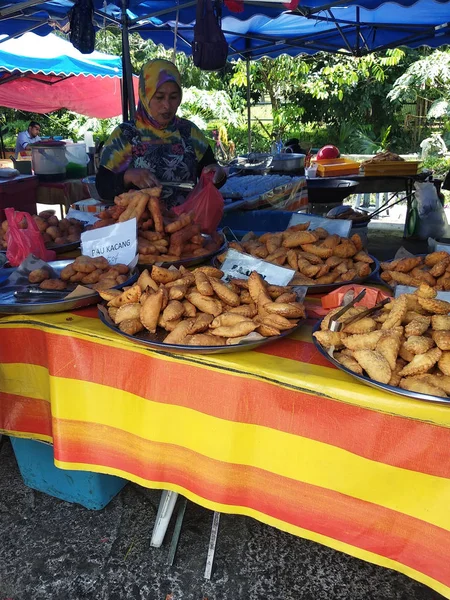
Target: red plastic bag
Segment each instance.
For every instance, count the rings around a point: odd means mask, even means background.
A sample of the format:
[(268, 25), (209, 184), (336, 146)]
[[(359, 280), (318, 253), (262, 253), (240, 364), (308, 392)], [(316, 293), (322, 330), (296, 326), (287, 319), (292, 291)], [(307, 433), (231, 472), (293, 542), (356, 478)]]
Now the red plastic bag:
[(207, 172), (202, 171), (199, 182), (188, 196), (185, 203), (174, 208), (174, 212), (178, 215), (185, 213), (192, 213), (195, 223), (199, 224), (202, 232), (210, 234), (216, 231), (218, 225), (223, 216), (224, 206), (223, 197), (214, 185), (213, 181), (215, 173), (213, 171)]
[(6, 257), (12, 266), (18, 266), (30, 254), (45, 261), (50, 261), (55, 259), (56, 255), (55, 251), (47, 250), (42, 236), (34, 220), (29, 213), (14, 210), (13, 208), (7, 208), (4, 210), (8, 224), (8, 230), (6, 235), (7, 247)]

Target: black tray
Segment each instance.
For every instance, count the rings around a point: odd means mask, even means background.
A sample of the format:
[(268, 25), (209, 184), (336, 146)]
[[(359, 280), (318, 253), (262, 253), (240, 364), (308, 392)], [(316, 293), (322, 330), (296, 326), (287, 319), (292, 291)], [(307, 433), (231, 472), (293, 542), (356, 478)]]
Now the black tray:
[[(350, 281), (331, 283), (333, 284), (322, 284), (303, 286), (299, 284), (295, 284), (296, 286), (308, 288), (308, 295), (321, 294), (328, 293), (336, 289), (345, 285), (354, 284), (359, 284), (364, 282), (368, 280), (369, 278), (378, 274), (380, 267), (379, 261), (373, 256), (369, 255), (373, 260), (374, 262), (370, 264), (372, 270), (370, 274), (365, 277), (361, 278), (357, 278)], [(212, 262), (213, 265), (221, 270), (221, 263), (215, 257)], [(291, 283), (286, 285), (292, 285)]]

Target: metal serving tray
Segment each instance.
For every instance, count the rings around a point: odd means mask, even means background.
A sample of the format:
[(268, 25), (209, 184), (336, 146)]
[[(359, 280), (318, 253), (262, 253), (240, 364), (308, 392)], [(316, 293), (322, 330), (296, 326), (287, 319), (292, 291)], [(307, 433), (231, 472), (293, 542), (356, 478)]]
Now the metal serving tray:
[[(222, 235), (223, 242), (220, 248), (205, 255), (192, 257), (178, 260), (173, 262), (158, 262), (157, 264), (166, 268), (173, 266), (177, 268), (181, 266), (187, 267), (195, 266), (206, 262), (210, 260), (218, 254), (222, 253), (226, 250), (228, 246), (228, 242), (223, 234)], [(152, 266), (155, 263), (149, 264), (139, 262), (138, 267), (142, 270)], [(203, 238), (210, 239), (210, 235), (202, 234)]]
[[(39, 287), (33, 284), (27, 285), (8, 285), (5, 281), (0, 286), (0, 314), (40, 314), (70, 311), (98, 303), (100, 296), (94, 289), (90, 294), (66, 300), (66, 299), (49, 298), (46, 300), (40, 297), (20, 301), (14, 296), (14, 292)], [(54, 261), (47, 263), (52, 267), (55, 272), (59, 274), (63, 268), (72, 263), (75, 259)], [(133, 269), (130, 278), (124, 283), (114, 287), (119, 288), (130, 285), (137, 279), (138, 275), (137, 269)], [(76, 285), (75, 283), (72, 289), (75, 289)], [(71, 289), (66, 290), (69, 293)]]
[[(445, 398), (411, 391), (372, 380), (367, 376), (358, 374), (352, 371), (340, 363), (328, 354), (327, 350), (322, 347), (314, 336), (313, 338), (314, 344), (318, 351), (336, 367), (354, 378), (371, 387), (393, 394), (404, 396), (405, 398), (419, 400), (427, 402), (450, 405), (450, 398)], [(320, 328), (321, 321), (313, 328), (313, 333), (319, 330)]]
[(155, 335), (147, 331), (134, 335), (130, 335), (123, 332), (112, 321), (107, 311), (106, 304), (98, 305), (100, 319), (109, 329), (133, 342), (154, 350), (172, 353), (179, 353), (198, 354), (202, 355), (232, 353), (248, 351), (289, 336), (301, 326), (303, 320), (290, 330), (284, 331), (278, 336), (269, 337), (261, 340), (249, 341), (234, 345), (210, 346), (193, 346), (170, 344), (166, 344), (162, 341), (168, 333), (164, 330), (158, 327)]

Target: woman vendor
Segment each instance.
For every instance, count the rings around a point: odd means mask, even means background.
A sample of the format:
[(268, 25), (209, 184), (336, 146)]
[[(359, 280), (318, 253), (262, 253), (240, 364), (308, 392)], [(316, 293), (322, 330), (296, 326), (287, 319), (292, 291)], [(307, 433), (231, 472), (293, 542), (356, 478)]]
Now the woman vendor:
[(181, 79), (179, 71), (171, 61), (156, 59), (145, 64), (141, 71), (139, 83), (139, 101), (134, 122), (121, 124), (114, 130), (105, 144), (96, 178), (97, 191), (104, 200), (113, 200), (115, 196), (131, 189), (140, 189), (163, 184), (162, 198), (167, 209), (182, 203), (186, 198), (176, 188), (163, 186), (164, 182), (196, 182), (204, 168), (215, 171), (214, 182), (218, 187), (226, 181), (225, 171), (218, 165), (206, 138), (197, 126), (188, 120), (175, 116), (182, 99)]

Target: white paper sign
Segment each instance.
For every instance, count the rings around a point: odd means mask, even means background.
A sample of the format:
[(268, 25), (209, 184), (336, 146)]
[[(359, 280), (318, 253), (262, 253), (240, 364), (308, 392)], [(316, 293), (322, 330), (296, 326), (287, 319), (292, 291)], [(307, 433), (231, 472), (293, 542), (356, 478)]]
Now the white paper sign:
[(300, 224), (305, 223), (309, 221), (310, 223), (308, 230), (313, 230), (319, 227), (321, 227), (327, 231), (331, 235), (336, 234), (342, 237), (348, 237), (353, 224), (351, 220), (339, 219), (330, 219), (314, 215), (302, 213), (293, 213), (289, 223), (289, 227)]
[(135, 218), (124, 222), (88, 231), (81, 234), (81, 246), (82, 254), (93, 258), (103, 256), (107, 259), (110, 264), (116, 264), (121, 263), (127, 265), (132, 262), (136, 255), (137, 247), (137, 223)]
[(410, 258), (414, 256), (414, 255), (405, 248), (403, 246), (399, 248), (396, 253), (393, 260), (401, 259), (406, 258)]
[[(410, 294), (416, 292), (418, 288), (414, 287), (401, 285), (397, 285), (395, 289), (395, 299), (402, 294)], [(436, 298), (445, 301), (450, 302), (450, 292), (438, 291)]]
[(99, 220), (95, 213), (91, 213), (77, 210), (70, 208), (66, 215), (66, 219), (74, 218), (80, 221), (86, 225), (93, 225)]
[(229, 249), (224, 262), (220, 268), (224, 273), (226, 278), (248, 278), (252, 271), (256, 271), (270, 284), (283, 286), (288, 284), (294, 276), (296, 271), (270, 263), (247, 254), (241, 253), (233, 249)]
[(435, 247), (435, 251), (439, 252), (440, 251), (444, 251), (448, 253), (450, 253), (450, 245), (447, 244), (437, 243)]

